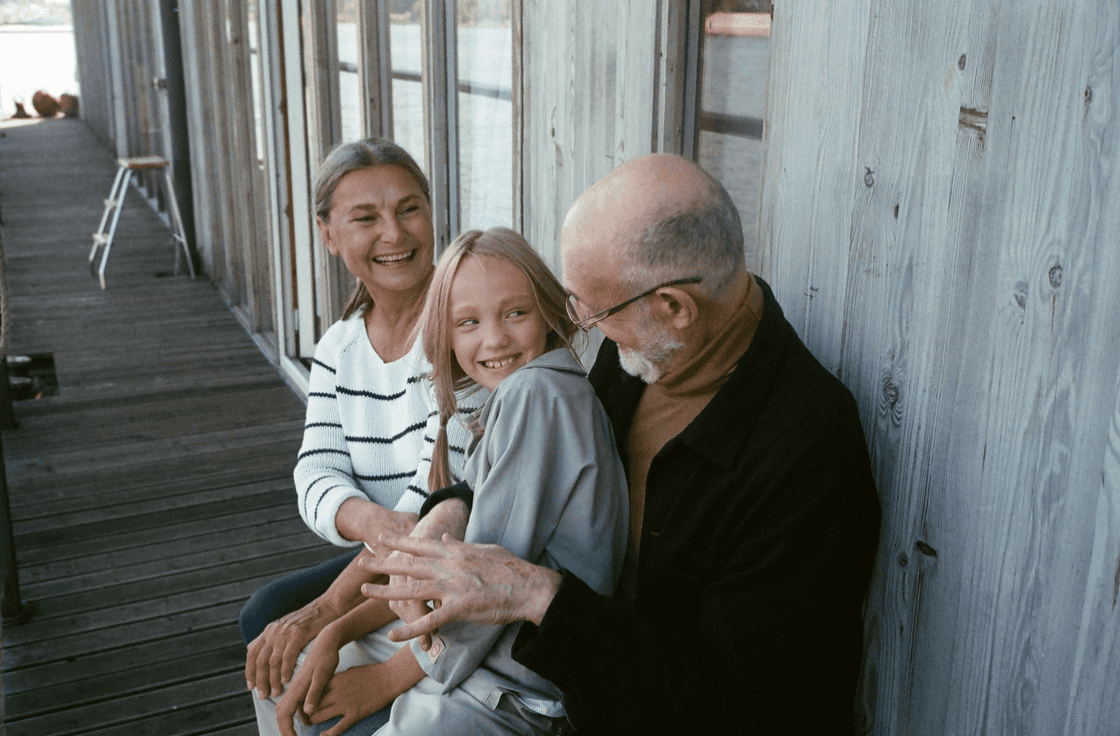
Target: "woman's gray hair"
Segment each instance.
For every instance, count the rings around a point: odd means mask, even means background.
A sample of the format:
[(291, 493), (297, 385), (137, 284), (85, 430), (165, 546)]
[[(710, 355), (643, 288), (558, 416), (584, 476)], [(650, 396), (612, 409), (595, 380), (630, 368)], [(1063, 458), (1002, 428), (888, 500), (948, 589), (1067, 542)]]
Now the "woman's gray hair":
[(396, 143), (379, 136), (338, 145), (330, 152), (322, 163), (317, 174), (314, 189), (314, 203), (316, 215), (325, 222), (329, 221), (329, 214), (333, 204), (333, 195), (341, 179), (350, 172), (386, 165), (396, 165), (408, 171), (413, 177), (430, 203), (430, 186), (427, 178), (411, 155)]
[(711, 298), (718, 300), (745, 268), (744, 237), (739, 214), (726, 189), (715, 179), (704, 172), (710, 184), (709, 195), (691, 203), (684, 209), (646, 227), (626, 250), (624, 257), (626, 265), (622, 277), (636, 293), (662, 282), (695, 276), (704, 278), (698, 287)]

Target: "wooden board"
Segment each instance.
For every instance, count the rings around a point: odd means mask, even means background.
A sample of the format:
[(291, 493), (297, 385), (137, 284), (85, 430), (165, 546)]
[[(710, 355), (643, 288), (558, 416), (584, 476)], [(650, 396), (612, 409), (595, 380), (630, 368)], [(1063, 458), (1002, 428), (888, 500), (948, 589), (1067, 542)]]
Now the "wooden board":
[(1113, 164), (1120, 127), (1115, 99), (1120, 87), (1120, 8), (1110, 0), (1068, 4), (972, 0), (935, 3), (863, 0), (846, 4), (775, 4), (762, 213), (761, 268), (790, 320), (817, 357), (850, 387), (858, 400), (883, 503), (883, 534), (866, 616), (867, 647), (860, 701), (865, 734), (1113, 734), (1120, 722), (1117, 582), (1120, 578), (1120, 444), (1120, 170)]
[(34, 613), (24, 625), (3, 627), (6, 734), (255, 734), (254, 711), (244, 683), (244, 647), (237, 629), (237, 613), (252, 591), (280, 575), (333, 557), (340, 552), (311, 533), (298, 517), (291, 474), (301, 440), (304, 408), (205, 278), (171, 277), (174, 252), (169, 232), (137, 191), (128, 192), (107, 270), (107, 291), (90, 277), (86, 256), (115, 172), (115, 158), (79, 120), (56, 120), (0, 128), (0, 189), (13, 323), (11, 353), (52, 353), (59, 383), (59, 395), (15, 403), (16, 429), (3, 432), (3, 443), (23, 597)]

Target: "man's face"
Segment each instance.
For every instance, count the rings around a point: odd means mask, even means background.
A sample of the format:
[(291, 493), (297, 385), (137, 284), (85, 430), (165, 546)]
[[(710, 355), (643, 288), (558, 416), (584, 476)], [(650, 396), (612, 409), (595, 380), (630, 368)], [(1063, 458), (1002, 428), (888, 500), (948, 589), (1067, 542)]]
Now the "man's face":
[[(651, 295), (598, 322), (597, 326), (605, 336), (618, 344), (620, 363), (625, 371), (651, 384), (658, 380), (682, 344), (652, 316), (647, 299), (657, 298)], [(577, 247), (563, 248), (563, 264), (565, 287), (592, 313), (607, 309), (633, 296), (618, 277), (621, 268), (616, 258), (605, 257), (611, 251), (608, 244), (598, 258), (594, 256), (595, 248), (584, 242)]]

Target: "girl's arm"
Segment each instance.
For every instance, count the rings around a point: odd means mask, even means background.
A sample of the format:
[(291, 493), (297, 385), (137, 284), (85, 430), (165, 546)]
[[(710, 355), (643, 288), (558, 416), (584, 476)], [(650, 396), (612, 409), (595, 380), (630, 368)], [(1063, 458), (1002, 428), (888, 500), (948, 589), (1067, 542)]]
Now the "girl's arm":
[(313, 723), (320, 723), (341, 715), (341, 721), (323, 734), (323, 736), (337, 736), (362, 719), (386, 707), (423, 678), (424, 674), (408, 646), (403, 647), (383, 663), (356, 667), (335, 674), (331, 679), (316, 709), (309, 719)]
[[(335, 689), (333, 680), (339, 663), (339, 650), (344, 646), (387, 624), (396, 618), (384, 601), (368, 600), (337, 620), (325, 626), (315, 639), (299, 669), (276, 709), (278, 725), (285, 734), (290, 730), (293, 716), (298, 714), (306, 723), (309, 715), (318, 714), (325, 692), (329, 703), (337, 702), (338, 698), (330, 698), (331, 691)], [(348, 704), (355, 713), (369, 698), (360, 698)], [(362, 713), (357, 720), (379, 709)], [(353, 670), (368, 670), (367, 666)], [(380, 694), (370, 690), (371, 696)], [(400, 668), (399, 662), (393, 666)]]

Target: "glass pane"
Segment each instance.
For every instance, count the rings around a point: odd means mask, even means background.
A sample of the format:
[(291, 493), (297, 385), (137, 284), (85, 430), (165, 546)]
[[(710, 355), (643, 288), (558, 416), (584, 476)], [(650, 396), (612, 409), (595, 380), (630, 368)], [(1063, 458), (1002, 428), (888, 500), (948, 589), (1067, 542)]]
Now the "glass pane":
[(497, 225), (512, 226), (512, 31), (508, 0), (461, 0), (457, 3), (458, 113), (460, 220), (462, 230), (474, 228), (485, 229)]
[(409, 152), (425, 172), (430, 175), (426, 159), (424, 133), (426, 125), (422, 83), (422, 63), (423, 51), (420, 21), (420, 3), (409, 0), (392, 0), (390, 19), (390, 49), (392, 73), (392, 117), (394, 138), (395, 142)]
[(722, 182), (739, 210), (748, 246), (748, 266), (753, 267), (757, 237), (761, 176), (763, 123), (766, 103), (770, 17), (770, 0), (705, 0), (703, 11), (703, 76), (700, 93), (700, 129), (698, 157), (701, 166)]
[(255, 129), (255, 137), (256, 157), (259, 165), (263, 168), (265, 160), (264, 100), (262, 84), (262, 76), (260, 32), (256, 2), (251, 2), (248, 9), (248, 30), (250, 49), (250, 72), (252, 88)]
[(337, 20), (337, 40), (342, 143), (361, 139), (363, 130), (361, 96), (358, 72), (359, 55), (358, 16), (358, 7), (357, 0), (336, 0)]

